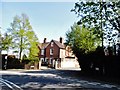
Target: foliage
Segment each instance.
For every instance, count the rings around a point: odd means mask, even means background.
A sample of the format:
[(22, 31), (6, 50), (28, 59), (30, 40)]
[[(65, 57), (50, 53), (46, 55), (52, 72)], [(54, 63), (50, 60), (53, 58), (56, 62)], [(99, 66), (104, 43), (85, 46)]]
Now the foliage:
[(22, 63), (24, 64), (28, 64), (30, 61), (28, 57), (27, 57), (25, 53), (22, 58)]
[[(105, 2), (101, 1), (95, 2), (86, 2), (80, 1), (76, 3), (75, 2), (75, 6), (71, 11), (76, 13), (74, 14), (77, 14), (80, 19), (78, 22), (78, 24), (83, 24), (88, 27), (91, 28), (95, 27), (93, 28), (95, 28), (94, 33), (96, 33), (97, 37), (101, 38), (102, 42), (102, 46), (103, 44), (103, 37), (105, 33), (103, 32), (108, 32), (105, 30), (112, 30), (110, 31), (112, 35), (113, 30), (117, 30), (120, 31), (120, 13), (119, 15), (120, 9), (120, 1), (114, 2)], [(111, 35), (107, 33), (106, 37), (107, 37)], [(113, 34), (112, 37), (116, 35), (114, 34)]]
[(9, 49), (10, 46), (11, 48), (12, 44), (12, 39), (11, 35), (8, 35), (7, 32), (4, 36), (3, 38), (2, 36), (2, 50), (4, 50), (8, 51)]
[[(35, 61), (39, 61), (38, 55), (39, 51), (38, 46), (38, 40), (36, 36), (34, 36), (34, 38), (33, 36), (31, 40), (30, 38), (32, 37), (28, 37), (30, 42), (31, 47), (29, 49), (29, 59), (34, 62)], [(32, 32), (33, 34), (35, 33), (33, 32)]]
[(15, 57), (15, 55), (8, 55), (7, 60), (7, 67), (5, 68), (10, 69), (22, 69), (24, 67), (22, 63), (21, 64), (20, 60)]
[(111, 9), (115, 9), (116, 13), (116, 14), (113, 18), (109, 20), (115, 30), (116, 29), (120, 34), (120, 0), (115, 1), (117, 2), (112, 2), (114, 3), (113, 6), (114, 8)]
[[(117, 36), (118, 33), (120, 33), (120, 0), (118, 0), (115, 2), (112, 1), (112, 0), (108, 2), (105, 2), (105, 0), (101, 0), (92, 2), (88, 2), (80, 0), (78, 1), (80, 2), (75, 3), (75, 7), (70, 11), (73, 12), (79, 17), (79, 21), (76, 23), (81, 26), (80, 29), (80, 30), (73, 30), (70, 31), (66, 34), (67, 38), (67, 44), (68, 44), (72, 47), (73, 51), (76, 55), (78, 58), (79, 63), (82, 71), (89, 72), (86, 74), (93, 74), (97, 75), (97, 72), (99, 75), (99, 73), (103, 75), (110, 75), (115, 74), (119, 76), (120, 75), (118, 72), (120, 69), (119, 65), (120, 63), (118, 59), (119, 59), (119, 55), (117, 56), (114, 54), (113, 56), (113, 50), (116, 54), (115, 46), (116, 42), (115, 40)], [(108, 53), (110, 54), (107, 56), (105, 56), (103, 49), (103, 43), (105, 39), (109, 42), (108, 43), (112, 42), (113, 48), (109, 48)], [(80, 32), (81, 28), (81, 27), (86, 29), (83, 35), (85, 35), (84, 38), (82, 36)], [(95, 46), (96, 47), (97, 47), (95, 51), (95, 48), (91, 49), (91, 51), (88, 46), (91, 41), (96, 42), (95, 43), (90, 44), (91, 48)], [(96, 38), (91, 38), (90, 40), (92, 41), (86, 40), (85, 37), (87, 37), (88, 38), (90, 33), (92, 33), (91, 36)], [(94, 45), (100, 41), (101, 40), (102, 47), (98, 47), (96, 46), (100, 44)], [(75, 29), (79, 29), (79, 27), (75, 28)], [(89, 32), (87, 34), (87, 30), (91, 32)], [(97, 67), (100, 70), (96, 70)], [(82, 43), (85, 42), (86, 42), (86, 44)], [(73, 27), (72, 29), (74, 29)], [(99, 41), (97, 42), (95, 41)]]
[(84, 28), (86, 27), (82, 26), (80, 27), (79, 25), (75, 24), (71, 27), (71, 31), (68, 31), (66, 34), (67, 40), (66, 38), (66, 43), (71, 46), (71, 47), (73, 51), (77, 56), (77, 53), (79, 57), (80, 54), (86, 54), (92, 51), (96, 51), (95, 50), (99, 44), (100, 42), (99, 38), (96, 38), (96, 35), (92, 32), (94, 32), (94, 29)]
[[(9, 33), (11, 34), (13, 38), (12, 42), (14, 43), (13, 46), (13, 48), (19, 52), (19, 59), (21, 59), (22, 52), (24, 55), (23, 51), (26, 52), (24, 51), (28, 52), (27, 51), (29, 52), (29, 49), (32, 48), (32, 47), (35, 49), (38, 49), (36, 47), (33, 47), (34, 46), (32, 45), (37, 43), (35, 42), (39, 42), (38, 41), (37, 37), (36, 37), (31, 25), (29, 21), (29, 19), (27, 15), (25, 14), (20, 15), (22, 16), (15, 16), (12, 23), (11, 24), (11, 28), (8, 29)], [(33, 52), (35, 51), (30, 51), (32, 52)]]

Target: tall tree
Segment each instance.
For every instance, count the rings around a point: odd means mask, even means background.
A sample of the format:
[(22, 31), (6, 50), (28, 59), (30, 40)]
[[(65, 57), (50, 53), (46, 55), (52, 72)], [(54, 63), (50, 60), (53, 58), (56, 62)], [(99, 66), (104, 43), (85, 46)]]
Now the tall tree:
[(74, 54), (78, 57), (81, 55), (86, 54), (90, 52), (95, 51), (95, 50), (99, 44), (100, 43), (100, 39), (96, 37), (96, 36), (93, 31), (95, 30), (93, 29), (85, 28), (84, 26), (80, 26), (76, 24), (75, 24), (71, 27), (71, 31), (68, 31), (66, 34), (66, 43), (71, 46), (72, 49)]
[(0, 69), (2, 69), (2, 57), (1, 53), (2, 49), (2, 40), (1, 35), (2, 37), (1, 32), (1, 26), (0, 29)]
[(14, 40), (12, 40), (14, 44), (13, 48), (14, 48), (15, 50), (16, 48), (19, 53), (19, 59), (21, 59), (21, 56), (24, 50), (28, 50), (30, 47), (30, 43), (31, 45), (30, 41), (35, 35), (33, 32), (31, 24), (30, 24), (28, 16), (25, 14), (20, 15), (22, 16), (15, 16), (12, 23), (11, 24), (11, 28), (8, 29), (9, 33), (12, 35), (13, 39)]
[(1, 26), (0, 29), (0, 51), (1, 53), (2, 45), (2, 39), (1, 30)]
[(1, 30), (1, 26), (0, 28), (0, 57), (1, 59), (1, 55), (2, 47), (2, 39)]
[[(98, 2), (88, 2), (80, 0), (79, 2), (75, 3), (75, 6), (71, 11), (76, 13), (79, 17), (80, 19), (78, 22), (78, 24), (83, 24), (88, 27), (91, 28), (95, 27), (93, 28), (95, 28), (94, 33), (96, 33), (97, 37), (101, 38), (102, 44), (103, 47), (104, 34), (106, 33), (103, 33), (107, 31), (105, 30), (111, 30), (113, 33), (113, 30), (118, 30), (119, 32), (120, 28), (120, 18), (119, 20), (120, 16), (119, 13), (120, 5), (120, 1), (114, 2), (103, 2), (103, 0), (98, 0)], [(109, 34), (106, 35), (109, 36)]]
[(116, 11), (116, 14), (113, 18), (109, 19), (110, 23), (112, 24), (114, 29), (116, 29), (120, 34), (120, 0), (116, 0), (116, 1), (117, 2), (111, 1), (115, 3), (113, 5)]

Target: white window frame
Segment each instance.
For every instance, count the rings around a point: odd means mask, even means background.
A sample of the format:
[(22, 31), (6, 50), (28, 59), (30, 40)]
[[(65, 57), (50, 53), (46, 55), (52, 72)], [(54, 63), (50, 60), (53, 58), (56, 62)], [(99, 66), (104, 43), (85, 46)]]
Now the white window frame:
[(51, 48), (50, 51), (50, 55), (53, 55), (53, 48)]
[(41, 55), (44, 55), (44, 49), (41, 49)]

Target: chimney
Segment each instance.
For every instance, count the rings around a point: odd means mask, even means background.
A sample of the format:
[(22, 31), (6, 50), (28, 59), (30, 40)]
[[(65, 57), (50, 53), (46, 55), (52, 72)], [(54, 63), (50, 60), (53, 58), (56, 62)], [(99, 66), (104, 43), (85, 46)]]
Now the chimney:
[(63, 39), (64, 38), (60, 37), (60, 41), (59, 41), (62, 45), (63, 43)]
[(47, 38), (44, 38), (43, 44), (44, 43), (46, 43)]

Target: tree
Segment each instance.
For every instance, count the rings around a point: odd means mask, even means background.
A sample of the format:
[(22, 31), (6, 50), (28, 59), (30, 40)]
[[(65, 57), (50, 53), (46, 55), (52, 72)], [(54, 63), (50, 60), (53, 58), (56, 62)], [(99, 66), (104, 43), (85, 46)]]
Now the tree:
[(66, 43), (71, 46), (72, 49), (74, 54), (78, 57), (81, 55), (87, 54), (93, 51), (95, 51), (95, 50), (99, 44), (100, 43), (100, 39), (95, 37), (97, 36), (94, 34), (94, 27), (93, 29), (85, 28), (84, 26), (80, 26), (76, 24), (75, 24), (71, 27), (71, 31), (68, 31), (66, 34), (66, 39), (67, 37), (66, 42)]
[[(11, 24), (11, 28), (8, 29), (9, 32), (12, 36), (13, 37), (12, 42), (14, 43), (13, 47), (18, 53), (19, 51), (19, 59), (21, 59), (21, 54), (22, 56), (23, 51), (28, 51), (29, 49), (32, 45), (31, 44), (31, 40), (35, 37), (35, 33), (33, 33), (33, 30), (31, 24), (30, 24), (28, 16), (25, 14), (20, 15), (22, 16), (15, 16), (12, 23)], [(35, 41), (34, 41), (32, 42), (37, 42)]]
[(115, 2), (114, 3), (114, 7), (116, 11), (116, 16), (113, 18), (109, 20), (112, 25), (113, 25), (114, 29), (116, 29), (120, 34), (120, 1), (118, 0)]
[[(38, 55), (39, 51), (38, 46), (38, 39), (34, 33), (35, 32), (28, 32), (27, 34), (29, 42), (30, 42), (29, 55), (29, 59), (34, 62), (35, 61), (39, 61)], [(32, 37), (32, 38), (31, 39), (31, 37)]]
[[(1, 44), (2, 40), (1, 35), (2, 37), (1, 32), (1, 26), (0, 28), (0, 64), (2, 64), (2, 54), (1, 56), (2, 46), (2, 42)], [(2, 65), (1, 65), (0, 69), (2, 69)]]
[[(2, 46), (2, 39), (1, 30), (0, 31), (0, 54), (1, 56)], [(1, 26), (0, 28), (1, 29)]]
[(6, 50), (8, 54), (9, 49), (12, 45), (12, 38), (10, 34), (9, 36), (6, 32), (3, 38), (2, 36), (2, 50)]
[[(94, 33), (96, 33), (97, 37), (101, 38), (102, 44), (102, 48), (103, 46), (104, 34), (106, 33), (103, 33), (107, 31), (105, 30), (111, 30), (112, 33), (114, 29), (115, 30), (118, 30), (119, 32), (120, 28), (120, 18), (119, 20), (120, 16), (119, 13), (120, 5), (120, 1), (114, 2), (104, 2), (101, 0), (97, 2), (86, 2), (80, 1), (76, 3), (75, 2), (75, 6), (71, 11), (76, 13), (80, 19), (78, 22), (78, 24), (83, 24), (89, 28), (95, 28)], [(109, 36), (109, 34), (105, 35), (108, 36)], [(112, 35), (112, 38), (114, 35), (116, 34)]]

